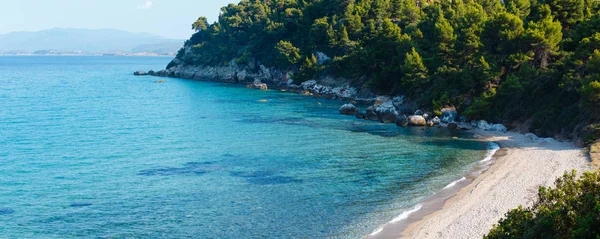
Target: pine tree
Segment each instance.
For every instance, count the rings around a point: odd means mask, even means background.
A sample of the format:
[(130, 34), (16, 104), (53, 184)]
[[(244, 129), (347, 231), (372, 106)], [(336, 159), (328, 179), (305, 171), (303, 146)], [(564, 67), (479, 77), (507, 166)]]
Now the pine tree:
[(548, 64), (549, 57), (554, 54), (558, 51), (558, 45), (562, 39), (562, 27), (559, 21), (554, 21), (553, 16), (548, 16), (543, 19), (537, 22), (530, 22), (526, 31), (526, 38), (533, 49), (535, 56), (536, 62), (540, 63), (539, 64), (540, 68), (546, 68)]
[(522, 19), (524, 19), (529, 16), (529, 15), (531, 11), (530, 6), (531, 8), (531, 4), (530, 0), (505, 0), (505, 5), (507, 10), (511, 13), (518, 16)]
[(454, 45), (456, 41), (457, 37), (455, 33), (454, 34), (454, 29), (449, 22), (445, 19), (443, 15), (440, 15), (437, 20), (435, 24), (435, 29), (434, 34), (435, 34), (438, 46), (437, 47), (438, 51), (442, 58), (446, 62), (451, 62), (452, 55), (454, 52)]
[(406, 53), (405, 59), (402, 68), (403, 73), (402, 84), (406, 92), (415, 93), (421, 90), (421, 86), (427, 83), (428, 76), (428, 72), (427, 68), (423, 64), (422, 58), (418, 52), (413, 47), (410, 52)]

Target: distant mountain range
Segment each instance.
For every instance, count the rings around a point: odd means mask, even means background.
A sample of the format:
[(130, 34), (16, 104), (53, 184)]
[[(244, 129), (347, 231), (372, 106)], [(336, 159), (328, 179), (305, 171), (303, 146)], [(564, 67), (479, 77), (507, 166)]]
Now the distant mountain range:
[(176, 53), (183, 45), (184, 40), (170, 39), (147, 33), (134, 33), (120, 30), (110, 29), (100, 29), (96, 30), (88, 29), (58, 28), (32, 32), (13, 32), (5, 34), (0, 34), (0, 54), (141, 54), (145, 53), (163, 55)]

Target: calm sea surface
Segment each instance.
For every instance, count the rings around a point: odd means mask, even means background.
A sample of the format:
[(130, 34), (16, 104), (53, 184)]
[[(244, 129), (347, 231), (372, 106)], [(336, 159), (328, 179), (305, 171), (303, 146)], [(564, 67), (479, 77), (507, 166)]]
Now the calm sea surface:
[(452, 139), (470, 137), (443, 129), (400, 128), (395, 125), (364, 121), (341, 115), (337, 111), (342, 102), (320, 99), (289, 93), (248, 89), (242, 86), (158, 77), (136, 77), (131, 74), (134, 70), (163, 69), (171, 58), (131, 57), (0, 57), (0, 238), (159, 238), (360, 238), (463, 175), (484, 157), (486, 145), (473, 141)]

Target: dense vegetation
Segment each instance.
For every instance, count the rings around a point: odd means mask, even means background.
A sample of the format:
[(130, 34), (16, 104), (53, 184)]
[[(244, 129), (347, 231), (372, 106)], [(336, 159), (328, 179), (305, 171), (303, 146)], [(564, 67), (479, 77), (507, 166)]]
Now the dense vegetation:
[[(564, 136), (585, 135), (584, 139), (591, 142), (600, 131), (600, 127), (591, 124), (599, 119), (600, 93), (600, 17), (598, 0), (503, 0), (444, 0), (436, 1), (408, 0), (243, 0), (239, 3), (223, 7), (218, 21), (211, 24), (203, 16), (191, 26), (197, 31), (185, 45), (193, 48), (194, 54), (178, 54), (183, 63), (197, 65), (224, 65), (234, 60), (241, 64), (258, 60), (261, 64), (295, 72), (294, 79), (296, 83), (326, 75), (342, 77), (351, 80), (355, 86), (368, 87), (378, 94), (405, 94), (420, 107), (435, 110), (451, 104), (471, 119), (486, 119), (519, 127), (543, 136), (560, 135)], [(322, 52), (333, 58), (326, 65), (317, 64), (316, 52)]]
[(541, 187), (539, 191), (539, 198), (533, 207), (524, 209), (520, 207), (507, 213), (506, 218), (501, 220), (490, 232), (485, 238), (491, 239), (526, 238), (588, 238), (595, 239), (600, 238), (600, 171), (593, 173), (585, 173), (582, 178), (577, 180), (574, 172), (565, 175), (556, 181), (556, 189)]

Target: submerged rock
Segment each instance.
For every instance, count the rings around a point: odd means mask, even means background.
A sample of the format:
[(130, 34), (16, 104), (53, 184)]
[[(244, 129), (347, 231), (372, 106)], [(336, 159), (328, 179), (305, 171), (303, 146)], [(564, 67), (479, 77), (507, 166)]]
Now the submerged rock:
[(427, 126), (427, 122), (425, 118), (422, 116), (418, 115), (408, 116), (409, 125), (412, 126)]
[(341, 114), (348, 115), (356, 115), (357, 111), (357, 108), (352, 104), (344, 104), (344, 105), (340, 107), (339, 111)]
[(415, 115), (423, 116), (424, 114), (425, 113), (421, 110), (417, 110), (414, 112), (414, 116)]

